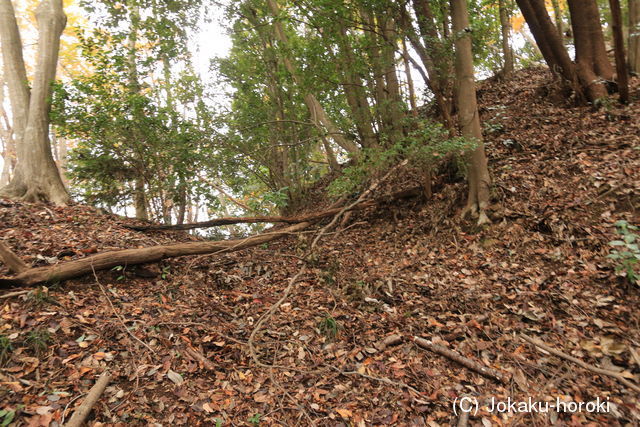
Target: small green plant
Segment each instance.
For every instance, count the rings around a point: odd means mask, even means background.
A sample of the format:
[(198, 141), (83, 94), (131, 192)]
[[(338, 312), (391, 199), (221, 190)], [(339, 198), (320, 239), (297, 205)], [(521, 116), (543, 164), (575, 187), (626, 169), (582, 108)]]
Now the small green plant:
[(48, 330), (43, 328), (39, 328), (29, 332), (25, 341), (25, 344), (33, 350), (36, 354), (40, 355), (46, 351), (51, 340), (51, 335)]
[(164, 281), (167, 278), (170, 273), (170, 266), (164, 266), (162, 269), (161, 277)]
[(15, 410), (2, 409), (4, 410), (0, 410), (0, 427), (5, 427), (9, 425), (13, 420), (16, 414)]
[(618, 262), (615, 268), (616, 273), (626, 277), (631, 284), (638, 284), (640, 279), (640, 272), (637, 271), (637, 266), (640, 265), (640, 249), (638, 244), (639, 236), (635, 233), (639, 227), (629, 224), (626, 220), (620, 220), (615, 223), (616, 229), (616, 233), (621, 236), (621, 240), (614, 240), (608, 243), (614, 248), (607, 257)]
[(49, 289), (46, 287), (39, 287), (27, 295), (27, 300), (32, 306), (37, 307), (41, 307), (51, 303), (55, 303), (55, 301), (49, 294)]
[(249, 416), (248, 422), (253, 425), (256, 426), (257, 426), (260, 424), (261, 414), (257, 413), (250, 417)]
[(332, 340), (336, 338), (340, 330), (340, 326), (336, 319), (329, 315), (325, 316), (319, 323), (318, 327), (321, 333), (327, 337), (328, 339)]
[(215, 426), (218, 427), (222, 427), (223, 425), (223, 420), (220, 418), (216, 418), (215, 421), (216, 422)]
[(112, 268), (111, 271), (120, 272), (122, 273), (117, 277), (116, 281), (121, 281), (125, 279), (125, 267), (121, 265), (119, 265)]
[(13, 349), (11, 342), (9, 338), (3, 335), (0, 335), (0, 365), (1, 367), (4, 362), (4, 361), (8, 359), (9, 356)]

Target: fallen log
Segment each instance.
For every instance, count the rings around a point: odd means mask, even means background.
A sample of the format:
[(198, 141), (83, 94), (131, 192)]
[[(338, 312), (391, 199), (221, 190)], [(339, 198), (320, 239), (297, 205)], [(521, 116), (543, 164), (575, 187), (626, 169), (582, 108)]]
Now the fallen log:
[[(327, 217), (330, 217), (340, 212), (344, 208), (338, 207), (319, 212), (291, 217), (275, 216), (230, 217), (224, 217), (206, 221), (194, 223), (167, 225), (127, 225), (124, 227), (139, 231), (174, 230), (184, 230), (248, 223), (285, 223), (292, 224), (304, 222), (314, 222)], [(422, 187), (416, 187), (398, 192), (375, 199), (361, 202), (346, 211), (360, 210), (380, 204), (385, 202), (416, 197), (422, 195)]]
[(104, 270), (121, 265), (126, 266), (160, 261), (165, 258), (216, 253), (231, 252), (266, 243), (296, 232), (301, 231), (312, 225), (312, 222), (303, 222), (280, 230), (260, 234), (243, 239), (207, 242), (195, 242), (181, 243), (143, 248), (110, 251), (83, 258), (44, 267), (30, 268), (12, 277), (0, 277), (0, 287), (13, 286), (31, 286), (42, 283), (55, 283), (85, 275), (97, 271)]

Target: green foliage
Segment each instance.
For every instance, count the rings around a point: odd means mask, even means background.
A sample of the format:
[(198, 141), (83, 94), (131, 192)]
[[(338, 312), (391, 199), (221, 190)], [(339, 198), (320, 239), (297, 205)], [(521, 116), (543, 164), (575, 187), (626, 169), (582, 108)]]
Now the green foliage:
[(29, 332), (25, 341), (25, 344), (33, 350), (37, 355), (41, 355), (43, 353), (47, 350), (48, 346), (52, 339), (50, 332), (44, 328), (39, 328)]
[(318, 327), (321, 333), (331, 340), (335, 339), (337, 337), (341, 327), (335, 318), (329, 315), (328, 315), (319, 322)]
[(450, 154), (460, 154), (475, 147), (477, 143), (461, 138), (449, 138), (447, 133), (440, 124), (428, 121), (422, 120), (416, 123), (416, 130), (412, 131), (405, 139), (388, 148), (365, 150), (365, 155), (363, 160), (355, 165), (345, 168), (342, 175), (333, 181), (328, 188), (329, 194), (335, 197), (351, 194), (359, 190), (366, 181), (376, 174), (387, 169), (401, 159), (409, 159), (414, 166), (421, 167), (435, 164)]
[(5, 427), (12, 423), (14, 419), (16, 414), (16, 410), (2, 409), (4, 410), (0, 410), (0, 427)]
[(616, 233), (621, 236), (621, 240), (614, 240), (609, 243), (613, 248), (607, 258), (617, 261), (615, 269), (616, 273), (623, 275), (632, 284), (638, 284), (640, 281), (640, 273), (637, 268), (640, 264), (640, 249), (638, 243), (640, 240), (640, 236), (634, 232), (638, 231), (638, 227), (630, 224), (624, 219), (615, 223), (616, 229)]
[(257, 413), (249, 417), (247, 421), (254, 426), (258, 426), (260, 424), (261, 414)]
[(9, 357), (9, 356), (13, 349), (11, 342), (11, 340), (7, 337), (3, 335), (0, 335), (0, 367)]

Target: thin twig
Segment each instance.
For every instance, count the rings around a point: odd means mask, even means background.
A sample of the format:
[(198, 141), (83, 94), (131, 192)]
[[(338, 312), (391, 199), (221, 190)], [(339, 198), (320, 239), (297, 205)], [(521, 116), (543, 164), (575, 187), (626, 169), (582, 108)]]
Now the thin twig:
[(102, 284), (100, 283), (95, 270), (92, 265), (93, 274), (97, 284), (100, 288), (102, 293), (107, 300), (112, 310), (116, 316), (125, 331), (133, 338), (145, 347), (150, 351), (155, 354), (156, 352), (147, 344), (143, 341), (137, 337), (128, 329), (121, 316), (115, 308)]
[(621, 383), (637, 392), (640, 392), (640, 387), (624, 378), (621, 374), (617, 372), (596, 367), (556, 349), (551, 347), (538, 339), (530, 337), (524, 334), (520, 334), (520, 337), (531, 344), (552, 354), (574, 363), (583, 368), (598, 374), (611, 377), (617, 380)]

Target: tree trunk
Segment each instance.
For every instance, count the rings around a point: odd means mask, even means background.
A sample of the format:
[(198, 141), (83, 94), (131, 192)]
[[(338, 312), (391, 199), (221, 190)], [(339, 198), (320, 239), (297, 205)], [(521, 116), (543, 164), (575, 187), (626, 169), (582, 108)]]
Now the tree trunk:
[(362, 79), (358, 74), (356, 62), (346, 28), (343, 22), (339, 23), (341, 35), (339, 41), (340, 55), (344, 63), (344, 71), (346, 82), (343, 86), (346, 98), (351, 110), (354, 122), (358, 131), (363, 147), (368, 148), (376, 147), (378, 143), (373, 127), (373, 118)]
[(626, 105), (629, 101), (629, 87), (627, 65), (625, 61), (624, 40), (622, 25), (622, 14), (619, 0), (609, 0), (612, 19), (612, 30), (614, 38), (617, 79), (618, 88), (620, 96), (620, 102)]
[(504, 77), (506, 78), (510, 77), (514, 69), (514, 64), (513, 51), (510, 45), (510, 36), (511, 28), (509, 12), (505, 3), (506, 0), (499, 0), (499, 14), (501, 26), (501, 40), (504, 62), (502, 72)]
[(562, 19), (562, 13), (559, 0), (552, 0), (552, 5), (554, 13), (554, 17), (557, 30), (562, 40), (564, 39), (564, 27)]
[(456, 96), (458, 111), (458, 118), (462, 136), (476, 141), (478, 145), (468, 157), (469, 168), (468, 173), (469, 190), (467, 204), (463, 211), (463, 216), (468, 212), (473, 215), (478, 214), (478, 224), (489, 222), (486, 212), (489, 205), (489, 197), (490, 179), (482, 137), (482, 133), (477, 105), (475, 86), (472, 47), (469, 29), (469, 21), (466, 0), (451, 0), (453, 27), (454, 32), (459, 35), (455, 41)]
[[(607, 96), (607, 91), (602, 81), (600, 81), (594, 71), (593, 62), (573, 64), (558, 33), (547, 12), (544, 0), (516, 0), (535, 39), (547, 63), (552, 71), (560, 74), (576, 93), (577, 99), (582, 100), (585, 95), (588, 100), (594, 102), (599, 99)], [(572, 23), (577, 20), (572, 11)], [(587, 41), (592, 39), (588, 37), (580, 40)], [(580, 9), (577, 13), (583, 13)]]
[(148, 220), (147, 200), (146, 197), (144, 182), (142, 178), (135, 179), (134, 196), (134, 201), (136, 216), (137, 219)]
[(628, 42), (629, 50), (629, 71), (636, 74), (640, 73), (640, 0), (628, 0), (629, 30)]
[(576, 54), (576, 62), (579, 68), (587, 68), (597, 76), (607, 81), (612, 81), (614, 72), (606, 52), (605, 43), (596, 0), (568, 0), (569, 7), (572, 19), (572, 24)]
[(5, 97), (5, 83), (0, 76), (0, 119), (2, 122), (1, 128), (2, 134), (0, 138), (2, 142), (2, 148), (3, 166), (2, 171), (0, 174), (0, 188), (6, 186), (10, 181), (15, 167), (16, 159), (15, 144), (13, 136), (13, 131), (11, 123), (4, 107)]
[[(347, 139), (331, 119), (326, 112), (313, 93), (302, 87), (301, 80), (298, 75), (298, 71), (289, 58), (284, 57), (283, 62), (288, 72), (294, 81), (304, 93), (304, 99), (313, 121), (325, 128), (328, 135), (341, 147), (350, 154), (357, 158), (360, 150), (355, 143)], [(284, 47), (289, 46), (289, 42), (281, 23), (278, 21), (280, 12), (279, 7), (275, 0), (267, 0), (268, 7), (274, 19), (273, 26), (276, 38)]]
[[(15, 127), (17, 155), (17, 166), (11, 182), (1, 190), (5, 195), (33, 202), (42, 201), (49, 201), (59, 205), (67, 204), (70, 200), (52, 156), (49, 135), (49, 118), (51, 86), (55, 79), (61, 33), (67, 23), (61, 0), (43, 0), (38, 6), (35, 13), (39, 31), (36, 66), (30, 95), (28, 89), (18, 29), (10, 0), (0, 0), (0, 35), (2, 39), (4, 64), (10, 91)], [(23, 108), (28, 101), (28, 109)]]
[(404, 37), (401, 42), (402, 44), (402, 52), (405, 71), (407, 82), (408, 99), (411, 110), (412, 117), (418, 118), (418, 109), (416, 101), (415, 89), (410, 65), (409, 54)]

